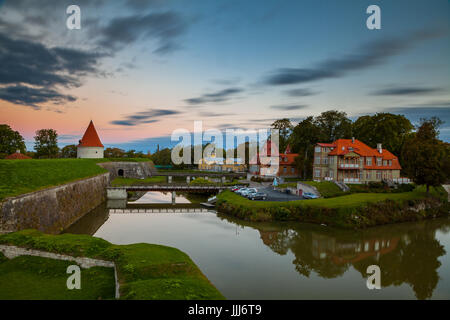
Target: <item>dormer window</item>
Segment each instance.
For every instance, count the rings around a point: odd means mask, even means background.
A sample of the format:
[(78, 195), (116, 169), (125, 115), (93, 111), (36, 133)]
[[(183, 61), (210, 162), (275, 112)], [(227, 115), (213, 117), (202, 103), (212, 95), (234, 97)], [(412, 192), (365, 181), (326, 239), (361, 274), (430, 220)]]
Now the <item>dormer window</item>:
[(382, 164), (382, 158), (378, 157), (377, 158), (377, 166), (381, 166)]

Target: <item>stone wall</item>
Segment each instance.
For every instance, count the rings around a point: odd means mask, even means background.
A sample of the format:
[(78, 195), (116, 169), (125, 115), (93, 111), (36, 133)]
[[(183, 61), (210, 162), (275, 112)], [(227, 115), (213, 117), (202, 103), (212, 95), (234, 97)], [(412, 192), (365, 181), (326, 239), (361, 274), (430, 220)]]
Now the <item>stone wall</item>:
[(110, 179), (112, 180), (120, 176), (126, 178), (132, 178), (143, 179), (151, 176), (155, 174), (156, 170), (152, 162), (148, 161), (149, 162), (112, 162), (98, 163), (98, 165), (106, 169), (110, 172)]
[(109, 172), (101, 175), (38, 191), (6, 199), (0, 203), (0, 232), (11, 232), (26, 229), (37, 229), (43, 232), (56, 234), (68, 227), (80, 218), (106, 200), (106, 188), (109, 184)]

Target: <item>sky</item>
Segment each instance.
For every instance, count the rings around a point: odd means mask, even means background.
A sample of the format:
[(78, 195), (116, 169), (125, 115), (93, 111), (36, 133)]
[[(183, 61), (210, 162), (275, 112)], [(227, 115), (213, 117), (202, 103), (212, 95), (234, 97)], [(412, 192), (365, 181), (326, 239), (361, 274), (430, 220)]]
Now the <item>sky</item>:
[[(24, 136), (28, 150), (32, 150), (34, 131), (44, 128), (52, 128), (58, 131), (60, 145), (76, 144), (92, 119), (104, 145), (153, 152), (158, 144), (167, 145), (174, 130), (183, 128), (192, 132), (194, 121), (203, 121), (203, 129), (215, 128), (222, 130), (229, 128), (255, 129), (268, 127), (274, 120), (287, 117), (295, 124), (308, 116), (314, 116), (331, 109), (343, 111), (353, 120), (361, 115), (388, 112), (406, 115), (414, 124), (424, 117), (437, 116), (447, 122), (442, 126), (440, 139), (450, 142), (450, 2), (446, 0), (417, 1), (413, 0), (332, 0), (213, 0), (69, 0), (0, 0), (0, 123), (6, 123)], [(66, 8), (75, 3), (81, 8), (81, 29), (68, 30)], [(366, 8), (374, 4), (381, 8), (381, 30), (368, 30)]]

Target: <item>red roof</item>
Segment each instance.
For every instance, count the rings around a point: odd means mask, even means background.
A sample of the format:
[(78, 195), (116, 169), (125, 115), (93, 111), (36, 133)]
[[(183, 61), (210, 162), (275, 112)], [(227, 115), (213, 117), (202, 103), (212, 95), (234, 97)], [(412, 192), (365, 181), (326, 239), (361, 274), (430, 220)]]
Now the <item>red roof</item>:
[(9, 160), (18, 159), (32, 159), (32, 158), (21, 153), (14, 153), (10, 155), (5, 157), (5, 159), (11, 159)]
[(317, 143), (317, 145), (324, 147), (335, 147), (337, 146), (333, 143)]
[[(374, 158), (371, 166), (363, 165), (367, 169), (402, 169), (398, 161), (398, 158), (386, 149), (382, 149), (382, 153), (379, 153), (377, 149), (372, 148), (368, 146), (362, 142), (356, 139), (354, 141), (351, 139), (339, 139), (332, 143), (334, 149), (327, 155), (345, 155), (352, 152), (364, 157), (380, 157), (384, 160), (392, 160), (392, 166), (377, 166)], [(318, 145), (322, 146), (327, 145), (318, 143)]]
[(280, 154), (280, 158), (279, 163), (281, 165), (291, 165), (295, 164), (295, 158), (300, 155), (299, 154), (291, 153)]
[(91, 119), (88, 127), (85, 132), (82, 139), (78, 142), (80, 142), (78, 146), (79, 147), (104, 147), (100, 140), (93, 123)]

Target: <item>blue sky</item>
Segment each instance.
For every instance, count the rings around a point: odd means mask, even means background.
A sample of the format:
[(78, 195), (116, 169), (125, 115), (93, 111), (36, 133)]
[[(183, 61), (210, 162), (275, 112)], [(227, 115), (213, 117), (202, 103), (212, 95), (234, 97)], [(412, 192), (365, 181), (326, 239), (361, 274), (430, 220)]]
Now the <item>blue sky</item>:
[[(193, 129), (193, 120), (203, 120), (205, 128), (235, 128), (253, 129), (266, 127), (277, 118), (288, 117), (295, 123), (305, 117), (331, 109), (345, 111), (353, 119), (360, 115), (385, 111), (403, 114), (415, 122), (421, 117), (438, 116), (447, 122), (441, 130), (441, 138), (450, 142), (450, 67), (449, 0), (417, 1), (350, 1), (325, 1), (184, 0), (56, 1), (6, 0), (0, 10), (0, 41), (5, 49), (0, 55), (0, 59), (7, 57), (7, 50), (20, 42), (22, 49), (37, 43), (60, 59), (72, 58), (71, 63), (61, 64), (60, 68), (50, 68), (37, 54), (28, 58), (43, 61), (40, 70), (49, 70), (35, 75), (36, 79), (32, 84), (29, 71), (12, 79), (9, 72), (0, 73), (0, 105), (3, 111), (0, 120), (9, 124), (31, 141), (34, 131), (46, 127), (53, 127), (62, 135), (61, 144), (76, 143), (89, 121), (93, 120), (105, 145), (154, 151), (157, 143), (165, 146), (172, 131), (179, 128)], [(82, 30), (70, 31), (65, 27), (65, 8), (72, 3), (79, 4), (82, 11)], [(382, 30), (368, 30), (366, 26), (366, 7), (375, 3), (381, 8)], [(49, 84), (49, 75), (66, 75)]]

